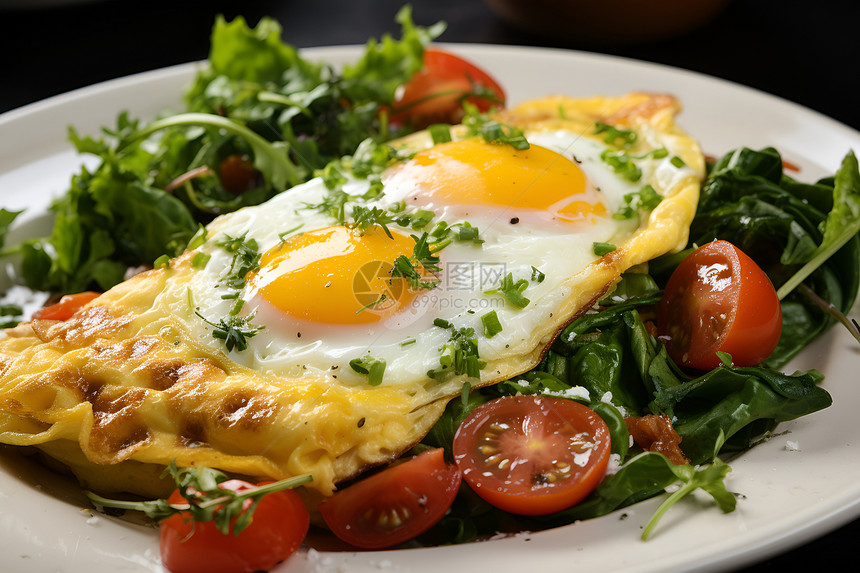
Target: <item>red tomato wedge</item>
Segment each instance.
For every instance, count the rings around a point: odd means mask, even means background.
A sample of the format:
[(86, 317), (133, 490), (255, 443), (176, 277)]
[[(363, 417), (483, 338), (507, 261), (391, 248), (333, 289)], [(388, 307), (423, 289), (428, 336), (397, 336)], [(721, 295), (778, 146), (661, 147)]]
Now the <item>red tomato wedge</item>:
[(463, 115), (461, 100), (465, 99), (476, 106), (484, 113), (494, 106), (504, 107), (505, 93), (496, 80), (479, 67), (451, 53), (434, 48), (427, 48), (424, 54), (424, 69), (418, 72), (401, 88), (395, 101), (391, 122), (397, 124), (409, 122), (416, 130), (435, 123), (459, 123)]
[(776, 346), (781, 333), (782, 319), (780, 302), (768, 277), (755, 262), (729, 242), (720, 240), (703, 245), (688, 255), (674, 271), (667, 284), (664, 295), (657, 307), (658, 334), (665, 344), (670, 357), (679, 365), (704, 370), (716, 368), (721, 363), (716, 351), (729, 353), (735, 366), (751, 366), (759, 364), (769, 356)]
[(101, 293), (97, 292), (87, 291), (63, 296), (60, 301), (54, 304), (38, 310), (34, 312), (31, 318), (33, 320), (58, 320), (63, 321), (69, 319), (72, 315), (89, 302), (98, 297)]
[(402, 543), (426, 531), (441, 519), (453, 503), (461, 482), (461, 474), (456, 465), (445, 463), (442, 448), (424, 452), (406, 461), (376, 473), (338, 492), (317, 507), (325, 522), (338, 538), (354, 546), (366, 549), (378, 549)]
[(454, 456), (463, 473), (463, 478), (480, 497), (497, 508), (520, 515), (544, 515), (567, 509), (585, 498), (600, 482), (605, 474), (609, 459), (611, 446), (609, 429), (599, 415), (589, 408), (572, 400), (542, 396), (523, 395), (500, 398), (483, 404), (474, 410), (458, 429), (453, 442)]
[[(250, 573), (269, 570), (295, 552), (303, 541), (309, 528), (309, 514), (298, 494), (291, 490), (283, 490), (267, 494), (261, 498), (253, 516), (252, 523), (237, 535), (226, 535), (218, 531), (214, 522), (194, 522), (187, 513), (175, 514), (160, 523), (160, 547), (162, 563), (171, 573), (196, 573), (202, 571), (209, 573)], [(220, 488), (238, 492), (244, 491), (255, 486), (242, 480), (232, 479), (219, 484)], [(171, 504), (186, 503), (177, 489), (168, 499)], [(253, 502), (247, 499), (245, 509)]]

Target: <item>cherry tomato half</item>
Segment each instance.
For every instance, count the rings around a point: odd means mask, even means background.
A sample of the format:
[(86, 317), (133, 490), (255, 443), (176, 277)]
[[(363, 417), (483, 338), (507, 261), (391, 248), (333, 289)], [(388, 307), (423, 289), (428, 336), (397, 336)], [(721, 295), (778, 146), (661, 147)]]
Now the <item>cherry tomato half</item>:
[(768, 277), (755, 262), (729, 242), (720, 240), (703, 245), (688, 255), (674, 271), (667, 284), (664, 295), (657, 307), (658, 334), (665, 344), (670, 357), (680, 365), (705, 370), (716, 368), (721, 363), (715, 352), (720, 351), (730, 354), (736, 366), (755, 366), (769, 356), (776, 346), (781, 332), (782, 320), (780, 302)]
[(610, 456), (611, 444), (609, 429), (597, 413), (585, 406), (571, 400), (542, 396), (523, 395), (500, 398), (483, 404), (474, 410), (458, 429), (453, 442), (454, 456), (463, 473), (463, 478), (480, 497), (497, 508), (520, 515), (543, 515), (563, 510), (576, 504), (588, 495), (604, 477)]
[[(209, 573), (228, 573), (268, 571), (296, 551), (304, 539), (309, 528), (309, 513), (297, 493), (291, 490), (283, 490), (263, 495), (254, 513), (252, 522), (237, 535), (226, 535), (218, 531), (214, 522), (193, 522), (189, 514), (183, 513), (173, 515), (162, 522), (160, 529), (160, 547), (162, 563), (171, 573), (194, 573), (202, 571)], [(219, 484), (222, 489), (240, 492), (255, 486), (247, 482), (233, 479)], [(170, 497), (168, 501), (175, 504), (186, 503), (177, 489)], [(253, 503), (249, 499), (246, 503), (246, 509)]]
[(378, 549), (402, 543), (426, 531), (441, 519), (454, 501), (461, 482), (461, 474), (456, 465), (446, 465), (442, 448), (424, 452), (406, 461), (376, 473), (338, 492), (317, 507), (327, 525), (338, 538), (354, 546), (367, 549)]
[(60, 301), (54, 304), (38, 310), (34, 312), (31, 318), (33, 320), (41, 319), (44, 320), (58, 320), (63, 321), (69, 319), (72, 315), (89, 302), (99, 296), (99, 292), (86, 291), (86, 292), (77, 293), (63, 296)]
[[(416, 73), (411, 80), (404, 85), (394, 103), (394, 112), (390, 120), (396, 124), (410, 122), (414, 128), (419, 129), (434, 123), (459, 123), (463, 115), (461, 102), (464, 98), (484, 112), (494, 106), (504, 107), (505, 93), (499, 84), (486, 72), (475, 65), (453, 54), (434, 48), (427, 48), (424, 54), (424, 69)], [(466, 97), (473, 93), (492, 94), (491, 97), (481, 96)]]

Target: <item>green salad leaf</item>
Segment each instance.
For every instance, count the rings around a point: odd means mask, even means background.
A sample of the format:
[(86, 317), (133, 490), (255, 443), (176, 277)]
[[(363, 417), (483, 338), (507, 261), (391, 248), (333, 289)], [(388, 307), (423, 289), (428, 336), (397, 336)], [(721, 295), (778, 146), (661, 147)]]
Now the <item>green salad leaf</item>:
[[(184, 108), (145, 123), (122, 112), (113, 128), (104, 128), (101, 137), (83, 136), (70, 127), (69, 138), (80, 153), (97, 156), (99, 163), (95, 168), (84, 167), (73, 178), (70, 189), (51, 206), (56, 221), (50, 235), (4, 249), (3, 253), (21, 253), (21, 275), (29, 288), (65, 293), (91, 289), (105, 290), (122, 281), (128, 269), (151, 266), (154, 260), (179, 254), (197, 230), (218, 215), (263, 202), (310, 177), (337, 158), (356, 155), (363, 141), (380, 142), (393, 136), (381, 110), (390, 107), (396, 87), (404, 83), (422, 66), (424, 47), (445, 29), (442, 23), (427, 28), (414, 25), (408, 6), (397, 14), (403, 37), (369, 41), (362, 56), (341, 71), (307, 58), (281, 38), (282, 29), (276, 21), (264, 17), (252, 28), (241, 16), (231, 21), (218, 17), (213, 27), (208, 64), (200, 68), (184, 96)], [(235, 157), (251, 166), (255, 173), (239, 191), (224, 184), (222, 166)], [(0, 216), (1, 239), (10, 222)]]

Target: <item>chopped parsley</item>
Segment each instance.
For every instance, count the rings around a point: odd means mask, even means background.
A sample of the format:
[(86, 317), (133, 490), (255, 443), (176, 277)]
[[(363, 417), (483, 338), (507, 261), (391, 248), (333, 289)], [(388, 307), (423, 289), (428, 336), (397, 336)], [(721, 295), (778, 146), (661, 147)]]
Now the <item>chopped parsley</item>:
[(394, 239), (387, 225), (395, 220), (388, 211), (375, 206), (370, 208), (359, 205), (355, 205), (352, 211), (353, 225), (362, 234), (371, 227), (379, 226), (386, 234), (389, 238)]
[(226, 318), (221, 318), (217, 324), (202, 316), (199, 312), (195, 312), (204, 322), (213, 327), (213, 337), (220, 340), (223, 340), (228, 352), (235, 350), (239, 352), (246, 350), (248, 345), (247, 340), (255, 335), (265, 327), (261, 325), (251, 325), (254, 314), (244, 317), (239, 316), (236, 314), (231, 314)]
[(256, 239), (245, 239), (247, 232), (238, 237), (232, 237), (225, 234), (224, 238), (216, 242), (216, 245), (233, 254), (231, 265), (221, 278), (223, 284), (229, 288), (240, 291), (244, 286), (247, 275), (258, 270), (261, 257)]
[(412, 288), (433, 289), (439, 284), (440, 280), (434, 278), (429, 280), (416, 269), (420, 265), (426, 273), (434, 274), (442, 270), (438, 265), (440, 259), (431, 249), (428, 239), (429, 235), (425, 232), (420, 236), (410, 235), (415, 242), (411, 259), (402, 254), (394, 260), (391, 276), (404, 278)]

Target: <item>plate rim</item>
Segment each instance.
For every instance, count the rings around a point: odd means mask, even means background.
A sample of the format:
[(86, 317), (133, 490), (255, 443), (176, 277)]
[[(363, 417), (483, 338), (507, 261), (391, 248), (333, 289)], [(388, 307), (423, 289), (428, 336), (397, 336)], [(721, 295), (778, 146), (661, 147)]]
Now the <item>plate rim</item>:
[[(730, 88), (751, 97), (766, 99), (812, 119), (827, 129), (837, 131), (860, 146), (860, 132), (850, 126), (819, 112), (782, 97), (735, 82), (691, 70), (625, 57), (557, 48), (470, 43), (442, 43), (438, 46), (449, 48), (471, 58), (489, 53), (496, 55), (508, 53), (552, 54), (556, 57), (615, 63), (624, 66), (645, 67), (674, 75), (678, 74), (693, 81)], [(798, 523), (804, 523), (803, 527), (791, 529), (763, 543), (758, 543), (738, 552), (730, 554), (713, 555), (711, 559), (695, 564), (708, 570), (739, 566), (777, 554), (797, 541), (808, 541), (834, 530), (860, 516), (860, 496), (852, 499), (848, 504), (840, 503), (840, 498), (832, 498), (827, 513), (821, 514), (811, 508), (793, 520)], [(158, 80), (183, 78), (187, 80), (193, 78), (193, 73), (206, 61), (192, 61), (123, 76), (76, 89), (16, 108), (0, 114), (0, 134), (17, 124), (56, 108), (83, 103), (99, 94), (104, 94), (134, 86), (146, 85)], [(304, 54), (322, 58), (330, 57), (334, 54), (355, 54), (363, 45), (335, 45), (304, 48), (299, 50)], [(416, 550), (412, 549), (360, 554), (365, 556), (374, 555), (378, 560), (402, 551), (438, 551), (438, 548)], [(107, 113), (115, 115), (118, 110), (114, 109)]]

